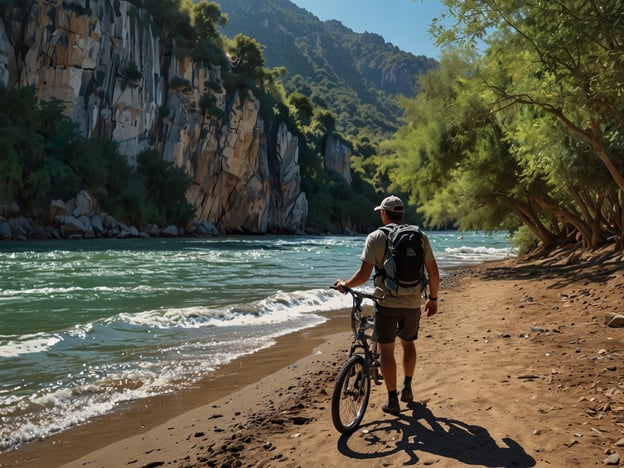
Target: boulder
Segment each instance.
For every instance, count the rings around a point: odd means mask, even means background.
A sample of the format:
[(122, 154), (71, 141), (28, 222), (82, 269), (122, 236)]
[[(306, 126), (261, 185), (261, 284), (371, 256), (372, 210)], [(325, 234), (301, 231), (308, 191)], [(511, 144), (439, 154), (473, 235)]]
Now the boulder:
[(84, 190), (79, 192), (76, 196), (75, 201), (75, 208), (72, 214), (76, 217), (86, 216), (92, 214), (93, 211), (92, 200), (91, 196)]
[(65, 215), (70, 214), (67, 206), (63, 200), (58, 199), (56, 200), (51, 200), (48, 211), (48, 220), (55, 220), (57, 216)]
[(143, 231), (151, 237), (157, 237), (159, 236), (161, 231), (159, 226), (158, 226), (154, 224), (150, 224), (145, 227)]
[(86, 224), (85, 221), (89, 219), (86, 217), (76, 218), (75, 216), (67, 215), (56, 216), (55, 220), (60, 228), (60, 233), (62, 237), (67, 238), (74, 238), (78, 235), (83, 236), (90, 228), (90, 224)]
[(121, 225), (122, 226), (120, 232), (114, 237), (121, 238), (136, 238), (140, 236), (139, 232), (137, 228), (133, 226), (129, 226)]
[(218, 229), (211, 223), (207, 221), (203, 221), (195, 226), (194, 233), (203, 236), (215, 236), (215, 237), (220, 235)]
[(102, 217), (98, 214), (94, 214), (96, 215), (91, 216), (90, 221), (91, 226), (92, 226), (95, 231), (95, 232), (100, 234), (104, 232), (104, 227)]
[(168, 237), (177, 237), (178, 235), (178, 229), (177, 227), (173, 225), (169, 225), (161, 231), (161, 236)]
[(22, 217), (12, 218), (8, 220), (12, 231), (12, 235), (13, 239), (19, 239), (24, 240), (29, 238), (32, 231), (32, 223), (30, 219)]

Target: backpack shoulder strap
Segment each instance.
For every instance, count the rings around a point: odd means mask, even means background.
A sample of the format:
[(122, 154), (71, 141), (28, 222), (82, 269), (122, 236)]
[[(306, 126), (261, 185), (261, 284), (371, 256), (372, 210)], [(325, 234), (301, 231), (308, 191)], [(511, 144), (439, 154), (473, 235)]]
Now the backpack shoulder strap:
[[(380, 227), (377, 229), (383, 232), (386, 238), (384, 254), (384, 260), (388, 253), (389, 249), (387, 240), (390, 232), (398, 226), (394, 223), (391, 223)], [(386, 271), (375, 266), (375, 272), (373, 278), (375, 278), (380, 275), (384, 277), (386, 276)]]
[(378, 228), (378, 230), (382, 231), (385, 235), (386, 237), (395, 229), (399, 227), (399, 225), (395, 223), (391, 223), (386, 225), (385, 225)]

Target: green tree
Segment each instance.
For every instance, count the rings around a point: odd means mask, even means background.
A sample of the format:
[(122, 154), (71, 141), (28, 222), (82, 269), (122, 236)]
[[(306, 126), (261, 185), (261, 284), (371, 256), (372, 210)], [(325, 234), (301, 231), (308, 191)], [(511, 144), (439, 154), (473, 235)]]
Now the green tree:
[[(537, 125), (518, 127), (514, 132), (524, 146), (544, 128), (554, 129), (541, 118), (549, 116), (564, 131), (554, 132), (563, 141), (550, 143), (562, 153), (575, 156), (567, 159), (577, 164), (571, 174), (597, 174), (595, 165), (590, 163), (587, 156), (593, 155), (604, 167), (618, 191), (614, 192), (609, 183), (597, 194), (593, 188), (586, 190), (586, 179), (578, 177), (573, 183), (567, 178), (569, 190), (556, 189), (546, 199), (535, 198), (540, 208), (558, 216), (559, 222), (577, 232), (585, 246), (594, 248), (616, 235), (622, 243), (622, 192), (624, 188), (624, 160), (620, 157), (624, 124), (624, 60), (624, 29), (621, 25), (624, 7), (620, 1), (610, 0), (597, 3), (578, 0), (563, 0), (555, 2), (531, 2), (488, 0), (464, 2), (445, 0), (450, 15), (457, 20), (449, 30), (434, 24), (440, 43), (451, 44), (459, 38), (475, 40), (486, 37), (489, 32), (487, 53), (490, 63), (496, 65), (505, 80), (483, 80), (483, 84), (493, 95), (490, 107), (492, 112), (501, 113), (510, 108), (531, 108), (539, 120)], [(522, 166), (534, 174), (543, 173), (545, 159), (527, 158)], [(599, 203), (588, 203), (588, 199), (596, 199)], [(575, 203), (569, 203), (565, 198), (573, 198)]]
[(71, 165), (72, 157), (81, 139), (77, 125), (62, 114), (62, 104), (57, 100), (38, 102), (34, 88), (29, 87), (22, 90), (8, 89), (0, 87), (0, 145), (3, 149), (3, 155), (0, 159), (4, 181), (2, 192), (5, 201), (14, 200), (27, 210), (41, 208), (52, 198), (61, 197), (73, 190), (72, 196), (83, 187), (80, 176)]
[(385, 178), (390, 182), (390, 190), (408, 192), (411, 205), (418, 206), (420, 212), (426, 215), (426, 224), (442, 228), (455, 223), (460, 229), (495, 229), (508, 222), (510, 211), (509, 200), (501, 196), (514, 186), (515, 162), (509, 155), (506, 143), (501, 139), (499, 123), (489, 115), (477, 82), (471, 78), (471, 65), (457, 55), (445, 54), (439, 69), (430, 72), (420, 79), (421, 92), (414, 100), (403, 100), (408, 123), (401, 128), (392, 141), (382, 146), (383, 154), (374, 158), (377, 163), (377, 178)]
[(309, 124), (314, 112), (314, 107), (308, 97), (300, 93), (297, 92), (290, 95), (288, 99), (291, 105), (295, 108), (297, 116), (298, 116), (302, 124), (305, 125)]
[(185, 195), (190, 187), (191, 179), (184, 169), (177, 166), (173, 162), (164, 161), (155, 150), (146, 150), (138, 155), (138, 162), (137, 173), (145, 188), (147, 204), (150, 208), (150, 221), (161, 225), (174, 224), (178, 226), (186, 226), (192, 219), (194, 215), (193, 207), (188, 202)]
[(198, 61), (202, 61), (207, 64), (222, 65), (226, 65), (227, 61), (224, 51), (224, 41), (217, 28), (227, 23), (227, 16), (221, 13), (219, 5), (210, 1), (202, 0), (192, 6), (192, 22), (193, 30), (190, 34), (193, 38), (194, 46), (192, 47), (191, 56)]
[(226, 74), (226, 87), (231, 90), (242, 89), (257, 90), (263, 88), (264, 79), (266, 75), (264, 67), (264, 59), (261, 46), (258, 42), (251, 38), (242, 34), (237, 34), (227, 49), (230, 55), (231, 65), (230, 73)]
[(28, 169), (24, 165), (23, 159), (25, 154), (41, 154), (43, 150), (43, 142), (37, 133), (34, 125), (37, 119), (37, 101), (34, 88), (27, 88), (20, 92), (0, 86), (0, 146), (2, 150), (0, 154), (0, 202), (5, 203), (17, 199), (27, 176)]
[(604, 183), (607, 173), (605, 168), (590, 158), (588, 149), (539, 108), (523, 107), (491, 110), (492, 92), (482, 86), (483, 80), (503, 86), (509, 79), (496, 64), (484, 60), (472, 62), (461, 59), (459, 55), (445, 54), (439, 70), (432, 72), (421, 80), (422, 93), (415, 99), (404, 103), (409, 124), (403, 127), (389, 146), (390, 150), (384, 167), (395, 188), (409, 192), (413, 202), (421, 202), (420, 211), (426, 215), (428, 223), (441, 226), (453, 221), (460, 229), (517, 229), (520, 222), (525, 224), (546, 247), (572, 241), (579, 235), (588, 247), (603, 242), (616, 217), (607, 205), (615, 196), (615, 184)]
[(216, 3), (205, 0), (201, 0), (193, 5), (193, 24), (197, 37), (201, 39), (211, 39), (222, 43), (222, 39), (217, 28), (219, 26), (224, 26), (227, 22), (227, 16), (221, 13), (220, 6)]

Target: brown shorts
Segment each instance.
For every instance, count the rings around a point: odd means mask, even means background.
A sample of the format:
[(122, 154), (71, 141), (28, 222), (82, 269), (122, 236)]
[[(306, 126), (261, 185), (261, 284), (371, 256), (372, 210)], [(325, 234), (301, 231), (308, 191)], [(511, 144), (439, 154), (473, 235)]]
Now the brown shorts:
[(397, 336), (406, 341), (413, 341), (417, 339), (421, 314), (421, 309), (393, 308), (389, 308), (376, 305), (376, 320), (375, 330), (378, 343), (393, 343)]

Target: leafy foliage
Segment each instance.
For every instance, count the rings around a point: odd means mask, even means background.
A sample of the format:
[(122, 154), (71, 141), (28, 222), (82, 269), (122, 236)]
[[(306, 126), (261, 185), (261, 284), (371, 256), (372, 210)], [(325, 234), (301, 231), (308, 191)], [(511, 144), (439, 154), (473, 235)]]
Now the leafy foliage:
[[(598, 4), (576, 0), (552, 2), (502, 2), (495, 0), (456, 1), (445, 0), (449, 13), (456, 21), (450, 28), (433, 26), (441, 43), (457, 46), (443, 58), (440, 68), (421, 79), (422, 92), (415, 99), (405, 100), (406, 122), (389, 146), (389, 161), (379, 162), (376, 167), (388, 174), (395, 184), (423, 202), (421, 210), (432, 223), (456, 222), (461, 229), (508, 229), (516, 232), (523, 249), (534, 247), (536, 239), (543, 249), (578, 241), (583, 247), (593, 249), (613, 241), (621, 250), (624, 246), (623, 218), (624, 163), (622, 159), (624, 122), (624, 80), (624, 31), (620, 24), (624, 9), (620, 1), (610, 0)], [(485, 55), (475, 54), (473, 45), (487, 36)]]
[(159, 156), (150, 152), (139, 156), (139, 166), (136, 172), (131, 170), (124, 156), (119, 154), (118, 145), (110, 139), (102, 138), (84, 139), (80, 134), (77, 124), (63, 115), (61, 103), (57, 100), (38, 102), (33, 87), (21, 90), (9, 89), (0, 86), (0, 146), (4, 149), (0, 156), (0, 204), (15, 200), (26, 212), (37, 213), (46, 208), (50, 200), (60, 198), (66, 200), (74, 197), (80, 190), (86, 190), (95, 195), (104, 209), (123, 221), (141, 226), (148, 223), (185, 225), (193, 216), (193, 212), (185, 197), (191, 181), (181, 169), (161, 160)]
[(192, 181), (190, 177), (183, 169), (170, 162), (164, 161), (155, 150), (147, 150), (138, 155), (137, 177), (142, 181), (145, 188), (149, 206), (154, 213), (150, 221), (161, 225), (172, 224), (183, 226), (194, 217), (194, 210), (185, 197), (187, 191)]

